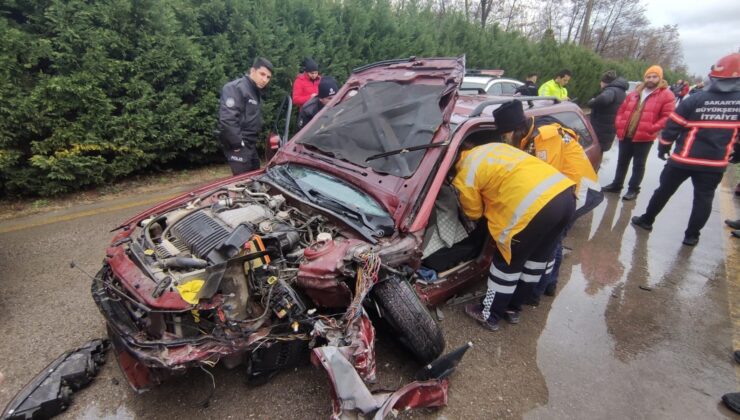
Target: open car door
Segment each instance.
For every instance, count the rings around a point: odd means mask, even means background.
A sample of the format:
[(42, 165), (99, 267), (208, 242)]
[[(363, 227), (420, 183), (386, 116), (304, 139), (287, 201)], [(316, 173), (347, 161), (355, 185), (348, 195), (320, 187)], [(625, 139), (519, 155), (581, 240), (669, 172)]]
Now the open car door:
[(274, 156), (278, 149), (287, 143), (290, 135), (289, 131), (292, 111), (292, 99), (289, 93), (284, 98), (280, 106), (273, 126), (268, 136), (268, 140), (265, 149), (265, 161), (269, 161)]

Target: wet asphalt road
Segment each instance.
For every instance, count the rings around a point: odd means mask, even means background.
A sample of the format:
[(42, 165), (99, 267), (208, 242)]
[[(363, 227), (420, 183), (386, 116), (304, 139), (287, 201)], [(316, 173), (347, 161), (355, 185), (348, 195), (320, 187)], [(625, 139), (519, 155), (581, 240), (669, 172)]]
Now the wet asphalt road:
[[(625, 203), (613, 194), (597, 209), (577, 222), (564, 244), (572, 249), (561, 267), (561, 286), (555, 299), (545, 297), (539, 307), (526, 309), (518, 326), (505, 325), (498, 333), (486, 332), (464, 317), (461, 307), (445, 307), (443, 325), (449, 350), (471, 339), (475, 345), (451, 379), (448, 407), (440, 410), (406, 413), (406, 418), (564, 418), (733, 418), (718, 400), (723, 393), (737, 390), (740, 368), (732, 363), (732, 348), (740, 348), (740, 240), (729, 239), (721, 220), (739, 217), (740, 200), (731, 198), (731, 186), (724, 182), (715, 200), (714, 210), (697, 248), (680, 245), (691, 202), (691, 186), (684, 185), (659, 217), (650, 235), (629, 225), (629, 218), (644, 211), (663, 164), (652, 152), (642, 193), (636, 202)], [(90, 278), (68, 266), (71, 260), (92, 275), (98, 270), (111, 235), (110, 228), (173, 192), (167, 190), (157, 197), (136, 197), (0, 222), (0, 378), (0, 408), (30, 379), (62, 352), (105, 334), (103, 320), (89, 295)], [(242, 369), (214, 368), (216, 390), (207, 409), (196, 405), (208, 392), (210, 379), (199, 370), (140, 396), (131, 391), (110, 354), (107, 362), (92, 386), (75, 395), (75, 403), (61, 418), (155, 418), (327, 418), (330, 413), (329, 387), (322, 373), (309, 366), (282, 373), (262, 387), (245, 386)], [(387, 335), (380, 334), (377, 345), (379, 387), (395, 388), (409, 381), (418, 366)], [(602, 185), (610, 182), (617, 154), (614, 149), (607, 154), (600, 173)]]

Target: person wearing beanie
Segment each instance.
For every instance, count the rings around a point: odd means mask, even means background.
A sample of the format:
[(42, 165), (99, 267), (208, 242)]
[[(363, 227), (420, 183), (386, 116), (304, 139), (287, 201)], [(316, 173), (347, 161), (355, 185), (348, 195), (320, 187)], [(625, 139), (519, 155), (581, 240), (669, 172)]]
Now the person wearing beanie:
[(328, 104), (339, 89), (336, 81), (333, 77), (327, 76), (323, 76), (320, 81), (317, 88), (317, 95), (307, 101), (300, 110), (298, 120), (298, 128), (300, 129), (304, 126), (327, 104)]
[[(698, 243), (700, 232), (710, 216), (714, 194), (729, 163), (740, 163), (740, 143), (737, 138), (740, 127), (740, 79), (740, 53), (734, 53), (720, 59), (714, 66), (710, 74), (711, 83), (707, 88), (684, 99), (669, 119), (661, 134), (658, 150), (658, 158), (667, 161), (660, 176), (660, 183), (650, 200), (644, 214), (632, 218), (632, 224), (651, 232), (654, 221), (670, 198), (685, 180), (690, 178), (693, 186), (692, 210), (684, 234), (683, 245), (694, 246)], [(671, 214), (671, 223), (675, 224), (677, 215)]]
[(614, 123), (617, 111), (626, 98), (626, 92), (629, 86), (626, 80), (619, 78), (614, 70), (609, 70), (602, 75), (600, 83), (601, 91), (597, 96), (588, 101), (588, 105), (591, 109), (590, 120), (592, 126), (597, 136), (598, 141), (601, 147), (602, 154), (611, 149), (616, 133), (616, 129)]
[(633, 92), (629, 93), (617, 111), (615, 119), (616, 133), (619, 140), (617, 168), (612, 183), (602, 188), (602, 192), (619, 193), (622, 189), (631, 162), (632, 172), (628, 185), (628, 191), (621, 199), (628, 201), (636, 199), (640, 191), (640, 187), (644, 174), (648, 154), (654, 141), (665, 124), (675, 107), (675, 98), (663, 76), (663, 69), (657, 65), (652, 65), (645, 71), (643, 81)]
[(299, 109), (310, 99), (318, 94), (318, 87), (320, 80), (318, 63), (311, 58), (305, 58), (302, 64), (302, 72), (298, 74), (293, 84), (292, 99), (294, 105), (299, 107)]
[(543, 293), (553, 297), (557, 286), (559, 268), (563, 253), (562, 242), (575, 219), (589, 212), (601, 203), (604, 197), (600, 189), (597, 175), (578, 139), (576, 132), (547, 116), (525, 118), (521, 101), (515, 100), (499, 107), (493, 113), (497, 128), (505, 142), (526, 152), (548, 163), (575, 183), (576, 206), (574, 216), (558, 239), (554, 254), (548, 263), (548, 269), (533, 290), (533, 294), (527, 300), (536, 305)]

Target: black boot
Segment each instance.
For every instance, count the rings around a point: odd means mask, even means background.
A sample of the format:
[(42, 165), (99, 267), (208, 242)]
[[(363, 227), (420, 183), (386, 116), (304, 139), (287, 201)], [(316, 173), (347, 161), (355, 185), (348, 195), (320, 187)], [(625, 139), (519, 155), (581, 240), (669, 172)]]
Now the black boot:
[(694, 246), (698, 244), (699, 240), (699, 236), (697, 235), (692, 235), (686, 234), (682, 242), (685, 245), (690, 246)]
[(631, 201), (636, 199), (639, 193), (638, 191), (632, 190), (628, 190), (627, 193), (621, 198), (625, 201)]
[(740, 414), (740, 392), (733, 393), (728, 393), (722, 396), (722, 400), (727, 407), (734, 412)]
[(617, 184), (613, 182), (612, 183), (605, 186), (603, 186), (601, 190), (604, 192), (611, 193), (619, 193), (622, 189), (622, 185)]
[(634, 225), (639, 226), (639, 227), (648, 231), (652, 231), (653, 227), (652, 228), (652, 223), (649, 223), (646, 219), (644, 215), (642, 216), (635, 216), (631, 218), (631, 223)]
[(733, 229), (737, 230), (740, 229), (740, 219), (732, 220), (728, 219), (724, 221), (726, 225)]

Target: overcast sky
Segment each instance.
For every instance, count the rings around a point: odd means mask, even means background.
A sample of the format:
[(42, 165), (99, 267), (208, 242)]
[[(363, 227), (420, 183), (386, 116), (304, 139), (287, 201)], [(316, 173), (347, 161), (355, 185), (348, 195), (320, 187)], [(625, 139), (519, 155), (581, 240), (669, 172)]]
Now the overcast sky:
[(677, 24), (683, 49), (684, 61), (687, 65), (690, 73), (702, 76), (708, 74), (710, 66), (719, 58), (733, 52), (737, 52), (740, 47), (740, 0), (644, 0), (647, 7), (647, 17), (653, 26), (661, 26), (665, 24)]

